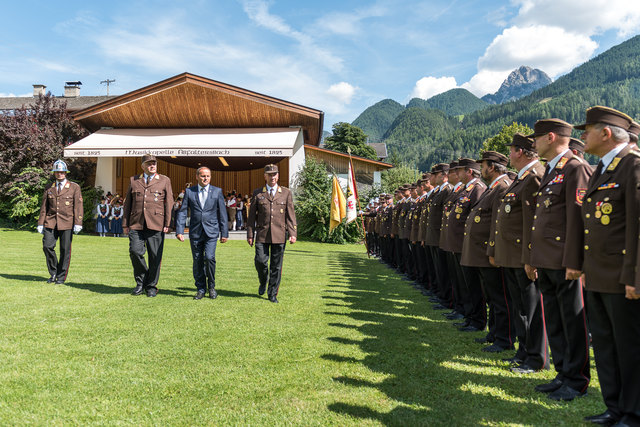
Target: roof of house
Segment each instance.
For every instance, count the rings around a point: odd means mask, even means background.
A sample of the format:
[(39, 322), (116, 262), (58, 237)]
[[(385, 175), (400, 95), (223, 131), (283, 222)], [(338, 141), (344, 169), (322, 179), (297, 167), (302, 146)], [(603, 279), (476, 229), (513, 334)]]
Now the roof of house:
[[(67, 97), (61, 96), (59, 97), (53, 97), (59, 102), (66, 102), (67, 107), (67, 111), (73, 112), (87, 108), (111, 99), (116, 98), (116, 96), (89, 96)], [(0, 97), (0, 110), (6, 111), (19, 109), (20, 108), (31, 105), (39, 98), (35, 97)]]

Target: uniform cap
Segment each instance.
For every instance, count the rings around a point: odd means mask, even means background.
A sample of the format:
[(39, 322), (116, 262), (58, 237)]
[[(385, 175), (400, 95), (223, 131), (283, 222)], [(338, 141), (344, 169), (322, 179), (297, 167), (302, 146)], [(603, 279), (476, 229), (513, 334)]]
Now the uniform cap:
[(503, 154), (496, 151), (486, 151), (482, 153), (481, 159), (478, 159), (477, 162), (480, 163), (484, 161), (488, 160), (501, 165), (505, 166), (508, 164), (508, 160), (507, 156), (503, 155)]
[(265, 174), (273, 174), (278, 173), (278, 166), (274, 164), (269, 164), (265, 166), (264, 171)]
[(439, 163), (432, 167), (432, 173), (438, 173), (442, 172), (447, 173), (449, 169), (449, 165), (445, 163)]
[(54, 162), (51, 172), (69, 172), (67, 165), (64, 161), (59, 159)]
[(155, 156), (151, 154), (144, 154), (141, 159), (141, 163), (143, 164), (150, 161), (156, 161), (157, 163), (157, 160)]
[(573, 126), (570, 124), (560, 119), (554, 118), (549, 119), (545, 119), (539, 120), (535, 123), (534, 128), (534, 133), (526, 136), (529, 138), (534, 138), (540, 136), (545, 135), (552, 132), (558, 135), (563, 136), (570, 137), (571, 135)]
[(516, 133), (513, 137), (512, 142), (508, 144), (505, 145), (510, 146), (512, 146), (526, 149), (527, 150), (532, 150), (533, 144), (533, 140), (532, 140), (528, 137), (520, 133)]
[(475, 160), (468, 158), (460, 158), (458, 162), (459, 163), (459, 167), (464, 168), (469, 168), (477, 170), (481, 170), (480, 164), (475, 161)]
[(628, 130), (628, 131), (630, 138), (630, 142), (634, 143), (638, 143), (638, 139), (640, 134), (640, 124), (634, 121), (632, 121), (632, 122)]
[(452, 161), (449, 165), (449, 170), (454, 169), (459, 167), (458, 161), (456, 160)]
[(569, 148), (573, 150), (576, 150), (582, 153), (584, 153), (584, 149), (585, 145), (584, 142), (576, 138), (571, 138), (569, 144)]
[(628, 115), (612, 108), (601, 106), (595, 106), (586, 110), (586, 120), (584, 124), (574, 126), (574, 129), (585, 130), (586, 126), (598, 123), (602, 123), (620, 127), (624, 129), (629, 129), (633, 121)]

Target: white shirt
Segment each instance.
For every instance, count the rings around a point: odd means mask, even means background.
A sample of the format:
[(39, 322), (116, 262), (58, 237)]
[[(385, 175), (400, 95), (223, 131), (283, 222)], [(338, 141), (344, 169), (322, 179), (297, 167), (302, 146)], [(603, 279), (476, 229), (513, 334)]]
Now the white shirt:
[(67, 184), (67, 180), (66, 178), (62, 181), (56, 181), (56, 190), (59, 191)]
[(273, 187), (268, 186), (270, 185), (266, 185), (267, 191), (270, 195), (275, 195), (276, 190), (277, 191), (278, 186), (277, 184)]
[(199, 193), (199, 198), (202, 208), (206, 202), (208, 194), (209, 184), (204, 187), (203, 187), (198, 184)]
[(489, 187), (490, 188), (492, 188), (495, 183), (502, 178), (508, 175), (504, 174), (503, 174), (499, 176), (492, 181)]
[(554, 169), (557, 164), (562, 156), (563, 156), (570, 150), (568, 149), (559, 154), (546, 164), (549, 166), (549, 170), (550, 170)]

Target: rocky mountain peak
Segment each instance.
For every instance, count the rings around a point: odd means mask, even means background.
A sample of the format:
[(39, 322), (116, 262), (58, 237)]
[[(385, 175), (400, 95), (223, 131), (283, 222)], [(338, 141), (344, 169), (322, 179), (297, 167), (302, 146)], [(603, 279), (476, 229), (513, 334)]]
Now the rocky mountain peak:
[(531, 93), (536, 90), (546, 86), (552, 82), (548, 75), (541, 70), (532, 68), (528, 66), (521, 66), (510, 73), (499, 89), (495, 94), (487, 94), (480, 99), (492, 104), (500, 104), (519, 99)]

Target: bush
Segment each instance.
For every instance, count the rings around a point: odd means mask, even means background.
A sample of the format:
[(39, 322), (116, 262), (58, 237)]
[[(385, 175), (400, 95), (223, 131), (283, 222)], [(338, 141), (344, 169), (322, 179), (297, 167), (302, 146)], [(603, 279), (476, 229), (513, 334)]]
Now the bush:
[(297, 173), (295, 180), (295, 202), (298, 233), (300, 237), (322, 242), (340, 244), (357, 242), (363, 238), (360, 218), (350, 224), (342, 223), (329, 234), (329, 225), (332, 185), (332, 181), (324, 164), (312, 158), (307, 158), (304, 166), (301, 171)]
[(33, 167), (26, 167), (18, 174), (13, 183), (7, 190), (7, 195), (0, 203), (0, 212), (9, 225), (16, 228), (33, 229), (36, 227), (42, 202), (42, 196), (48, 180), (48, 173), (41, 168)]

